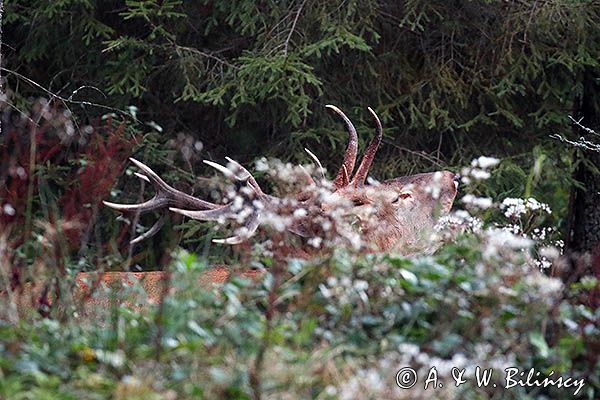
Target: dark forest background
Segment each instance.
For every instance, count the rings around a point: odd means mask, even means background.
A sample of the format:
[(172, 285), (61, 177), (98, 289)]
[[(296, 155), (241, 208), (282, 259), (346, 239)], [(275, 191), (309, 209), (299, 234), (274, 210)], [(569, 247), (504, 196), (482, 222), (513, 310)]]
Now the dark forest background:
[[(112, 198), (135, 199), (140, 195), (136, 178), (119, 177), (130, 154), (142, 159), (182, 190), (198, 193), (206, 183), (194, 177), (213, 174), (200, 160), (231, 157), (249, 166), (260, 156), (275, 157), (296, 163), (308, 161), (304, 146), (310, 148), (332, 172), (340, 163), (347, 136), (342, 123), (323, 107), (331, 103), (343, 108), (357, 125), (362, 147), (370, 138), (373, 130), (365, 107), (372, 106), (383, 119), (386, 134), (372, 174), (380, 179), (445, 168), (457, 171), (475, 157), (484, 155), (502, 158), (501, 166), (478, 194), (494, 197), (534, 197), (552, 206), (554, 222), (569, 245), (576, 250), (590, 250), (599, 237), (598, 155), (566, 144), (550, 135), (576, 140), (587, 133), (573, 123), (570, 116), (592, 129), (598, 126), (600, 59), (600, 2), (590, 1), (325, 1), (76, 1), (5, 1), (3, 74), (9, 107), (5, 107), (4, 120), (6, 131), (23, 115), (36, 115), (34, 104), (41, 96), (50, 101), (49, 108), (66, 110), (75, 122), (72, 130), (78, 138), (109, 138), (118, 125), (124, 132), (113, 148), (82, 150), (82, 140), (60, 140), (74, 173), (81, 173), (80, 159), (92, 156), (109, 160), (88, 174), (90, 183), (110, 177), (93, 203), (90, 199), (88, 221), (111, 221), (116, 215), (96, 205), (120, 178)], [(31, 214), (52, 202), (65, 203), (64, 170), (54, 171), (43, 154), (33, 170), (49, 184), (48, 196), (33, 199), (27, 207)], [(208, 243), (186, 234), (187, 243), (197, 251)], [(86, 241), (95, 236), (107, 236), (102, 232), (87, 232)], [(31, 146), (23, 145), (23, 155), (29, 156)], [(165, 243), (165, 231), (155, 243)], [(33, 226), (34, 215), (23, 222)]]

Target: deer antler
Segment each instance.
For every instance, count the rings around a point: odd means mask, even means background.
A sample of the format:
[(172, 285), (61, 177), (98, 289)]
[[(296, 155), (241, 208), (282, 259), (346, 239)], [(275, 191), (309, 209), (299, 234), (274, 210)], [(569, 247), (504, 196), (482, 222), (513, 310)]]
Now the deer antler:
[(358, 150), (358, 138), (356, 130), (349, 118), (337, 107), (332, 105), (326, 105), (326, 107), (332, 110), (342, 117), (348, 130), (349, 136), (349, 142), (344, 156), (343, 163), (333, 182), (335, 188), (340, 188), (348, 185), (350, 177), (354, 169)]
[[(104, 205), (122, 212), (144, 213), (167, 208), (172, 211), (195, 219), (209, 221), (224, 219), (237, 218), (236, 212), (240, 210), (235, 207), (233, 202), (223, 205), (216, 204), (193, 197), (170, 186), (161, 179), (151, 168), (134, 158), (129, 158), (144, 174), (134, 173), (137, 177), (151, 183), (155, 187), (156, 193), (152, 199), (141, 203), (133, 204), (121, 204), (103, 201)], [(252, 175), (238, 163), (228, 157), (227, 159), (235, 169), (235, 172), (219, 164), (209, 161), (204, 162), (219, 170), (231, 179), (246, 183), (261, 201), (272, 202), (274, 197), (266, 195), (262, 190)], [(214, 242), (233, 244), (241, 242), (251, 236), (258, 228), (259, 215), (258, 211), (254, 211), (246, 218), (244, 227), (238, 235), (224, 239), (213, 239)], [(165, 215), (163, 214), (148, 231), (132, 240), (130, 244), (136, 244), (152, 236), (158, 232), (164, 223)]]
[(217, 204), (211, 203), (194, 197), (180, 191), (170, 186), (166, 183), (150, 168), (141, 162), (133, 158), (129, 158), (139, 169), (143, 171), (146, 175), (135, 173), (137, 177), (151, 183), (156, 188), (156, 195), (151, 199), (145, 202), (136, 204), (121, 204), (102, 201), (105, 205), (120, 211), (128, 212), (139, 212), (143, 213), (163, 208), (168, 205), (176, 205), (188, 207), (207, 209), (218, 208)]
[[(275, 197), (265, 194), (260, 187), (251, 173), (233, 159), (226, 157), (235, 172), (230, 169), (212, 161), (204, 160), (207, 165), (211, 166), (221, 172), (229, 179), (246, 183), (263, 204), (271, 204), (277, 200)], [(225, 218), (234, 219), (239, 219), (239, 215), (242, 210), (242, 206), (233, 202), (212, 210), (203, 210), (199, 211), (174, 208), (169, 208), (169, 210), (189, 217), (197, 220), (210, 221), (215, 221)], [(238, 229), (238, 234), (224, 239), (213, 239), (213, 243), (232, 244), (239, 244), (254, 235), (260, 223), (261, 208), (254, 205), (249, 209), (253, 210), (247, 215), (242, 215), (244, 222), (244, 226)]]
[(325, 106), (331, 109), (343, 118), (346, 124), (350, 136), (348, 146), (345, 154), (343, 163), (334, 181), (334, 187), (337, 189), (348, 186), (358, 187), (363, 186), (383, 135), (383, 129), (379, 118), (372, 108), (368, 107), (369, 111), (373, 117), (376, 123), (376, 134), (367, 148), (355, 175), (351, 178), (355, 164), (358, 150), (358, 140), (356, 131), (352, 123), (346, 115), (338, 108), (332, 105)]
[[(235, 236), (223, 239), (213, 239), (213, 242), (231, 244), (237, 244), (251, 237), (256, 231), (260, 223), (261, 208), (254, 204), (248, 207), (249, 211), (243, 212), (240, 204), (233, 202), (223, 205), (213, 203), (199, 199), (177, 190), (167, 184), (150, 168), (134, 158), (129, 159), (145, 174), (135, 173), (137, 177), (151, 183), (157, 192), (151, 200), (136, 204), (120, 204), (104, 201), (105, 205), (122, 212), (144, 213), (168, 208), (168, 210), (194, 219), (206, 221), (216, 221), (224, 219), (243, 219), (244, 224)], [(349, 118), (337, 107), (332, 105), (326, 105), (344, 119), (349, 135), (349, 140), (342, 164), (334, 181), (334, 188), (337, 190), (352, 184), (355, 187), (362, 186), (367, 175), (382, 135), (381, 124), (377, 116), (370, 107), (369, 110), (377, 122), (377, 134), (367, 149), (354, 178), (352, 178), (358, 151), (358, 139), (356, 130)], [(229, 163), (228, 167), (207, 160), (203, 162), (224, 174), (228, 179), (246, 184), (252, 191), (257, 199), (262, 202), (262, 207), (274, 207), (278, 199), (264, 193), (250, 172), (231, 158), (225, 157)], [(164, 224), (165, 218), (164, 213), (148, 231), (132, 240), (131, 244), (136, 244), (156, 234)], [(306, 150), (313, 157), (323, 173), (322, 167), (315, 155)], [(314, 180), (307, 174), (307, 182), (314, 185)], [(307, 202), (310, 196), (305, 194), (301, 199)]]
[[(180, 191), (170, 186), (161, 179), (154, 171), (144, 164), (133, 158), (129, 159), (146, 175), (135, 173), (137, 177), (150, 183), (154, 186), (156, 192), (155, 196), (151, 199), (142, 203), (132, 204), (121, 204), (103, 201), (104, 205), (122, 212), (144, 213), (156, 210), (162, 209), (168, 206), (174, 206), (209, 210), (214, 209), (219, 207), (219, 205), (196, 198)], [(164, 224), (165, 217), (163, 214), (153, 225), (148, 231), (132, 240), (130, 244), (136, 244), (156, 234)]]
[(364, 185), (365, 180), (368, 175), (368, 173), (373, 161), (377, 150), (381, 142), (383, 134), (383, 130), (381, 122), (377, 115), (372, 108), (368, 107), (369, 111), (373, 117), (376, 123), (376, 134), (367, 148), (356, 173), (354, 177), (350, 183), (352, 186), (357, 187)]

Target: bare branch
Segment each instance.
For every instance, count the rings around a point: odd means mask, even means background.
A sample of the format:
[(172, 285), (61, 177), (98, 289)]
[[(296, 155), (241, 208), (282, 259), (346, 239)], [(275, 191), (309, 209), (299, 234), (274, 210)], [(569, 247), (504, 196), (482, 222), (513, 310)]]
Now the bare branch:
[(295, 30), (296, 25), (302, 10), (307, 1), (308, 0), (304, 0), (301, 4), (296, 13), (296, 15), (293, 21), (292, 26), (284, 43), (284, 47), (283, 52), (284, 56), (287, 56), (288, 52), (288, 48), (292, 35)]

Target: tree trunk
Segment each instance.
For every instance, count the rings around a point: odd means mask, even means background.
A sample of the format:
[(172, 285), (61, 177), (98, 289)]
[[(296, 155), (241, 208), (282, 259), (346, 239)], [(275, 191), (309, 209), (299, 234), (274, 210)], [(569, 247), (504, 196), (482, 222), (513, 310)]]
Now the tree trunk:
[[(585, 252), (594, 250), (600, 243), (600, 153), (578, 149), (579, 156), (585, 158), (579, 160), (580, 162), (575, 173), (575, 179), (584, 185), (583, 189), (573, 188), (571, 194), (568, 227), (567, 247), (574, 251)], [(596, 83), (598, 78), (591, 69), (584, 73), (584, 90), (579, 104), (576, 108), (575, 118), (583, 117), (582, 125), (597, 131), (600, 124), (600, 84)], [(584, 134), (579, 127), (574, 126), (577, 138)], [(588, 137), (589, 140), (597, 142), (598, 137)]]

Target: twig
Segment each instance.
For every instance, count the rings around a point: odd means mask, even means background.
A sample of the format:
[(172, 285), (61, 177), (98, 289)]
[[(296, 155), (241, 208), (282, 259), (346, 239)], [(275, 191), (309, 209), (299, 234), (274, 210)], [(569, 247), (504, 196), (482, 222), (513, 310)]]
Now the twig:
[(287, 56), (289, 43), (291, 39), (291, 37), (294, 31), (301, 12), (303, 8), (307, 1), (308, 0), (304, 0), (301, 4), (299, 8), (296, 13), (296, 15), (292, 24), (292, 26), (289, 32), (284, 44), (284, 48), (283, 52), (284, 56)]
[(577, 147), (587, 150), (589, 150), (600, 153), (600, 144), (593, 143), (587, 140), (583, 137), (580, 137), (578, 142), (570, 140), (564, 137), (559, 134), (552, 134), (548, 137), (555, 139), (557, 139), (561, 141), (571, 145)]
[(98, 88), (94, 86), (89, 85), (85, 85), (78, 88), (72, 92), (68, 99), (69, 101), (73, 101), (72, 99), (80, 90), (85, 89), (93, 89), (99, 93), (105, 98), (107, 98), (106, 94), (101, 90)]
[(10, 69), (6, 68), (0, 66), (0, 71), (6, 72), (19, 78), (49, 95), (54, 99), (58, 99), (66, 106), (67, 103), (89, 106), (97, 107), (125, 115), (131, 118), (136, 122), (140, 123), (140, 121), (132, 114), (128, 112), (112, 107), (101, 104), (91, 102), (87, 101), (82, 101), (72, 100), (72, 95), (68, 98), (63, 97), (53, 92), (46, 88), (29, 78), (17, 72)]
[(439, 158), (436, 159), (436, 158), (428, 154), (423, 151), (415, 151), (391, 142), (386, 141), (384, 142), (386, 145), (390, 145), (400, 150), (423, 158), (438, 167), (443, 167), (442, 163), (439, 160)]
[[(4, 4), (3, 0), (0, 0), (0, 68), (2, 64), (2, 54), (3, 56), (2, 49), (2, 23), (4, 8)], [(0, 72), (0, 100), (4, 99), (5, 93), (4, 95), (2, 76)], [(0, 136), (2, 133), (2, 122), (0, 118)]]
[[(134, 215), (131, 221), (131, 234), (130, 234), (132, 238), (136, 237), (136, 229), (139, 222), (141, 211), (137, 211)], [(133, 251), (134, 245), (130, 239), (128, 249), (128, 253), (125, 265), (125, 270), (130, 271), (132, 261)], [(138, 200), (139, 202), (143, 201), (143, 197), (145, 188), (145, 180), (141, 178), (140, 192), (139, 190)]]
[[(25, 216), (25, 232), (24, 237), (27, 239), (31, 233), (31, 224), (34, 186), (37, 152), (37, 137), (39, 122), (44, 114), (44, 110), (41, 110), (30, 129), (30, 145), (28, 178), (27, 201)], [(43, 105), (43, 108), (47, 108), (49, 103)]]
[[(7, 101), (4, 101), (7, 106), (13, 109), (23, 116), (26, 119), (30, 122), (37, 125), (37, 123), (24, 111), (20, 109), (14, 104)], [(1, 130), (1, 118), (0, 121), (0, 135), (2, 131)], [(0, 91), (1, 93), (1, 88)]]
[(203, 57), (211, 59), (215, 61), (220, 64), (225, 65), (238, 71), (239, 67), (232, 64), (227, 61), (212, 54), (204, 52), (200, 50), (194, 48), (183, 46), (178, 45), (174, 42), (171, 43), (175, 48), (177, 54), (180, 51), (185, 51), (190, 53), (194, 53)]
[[(8, 304), (6, 317), (10, 323), (16, 325), (19, 321), (19, 319), (15, 294), (11, 288), (9, 272), (10, 261), (10, 257), (9, 253), (11, 250), (10, 244), (8, 242), (8, 237), (10, 233), (10, 225), (0, 236), (0, 280), (3, 284), (6, 295), (6, 300)], [(1, 0), (0, 1), (0, 7), (2, 7)], [(0, 14), (2, 11), (0, 8)]]
[(572, 116), (568, 116), (569, 119), (574, 122), (575, 125), (586, 132), (593, 135), (600, 136), (600, 134), (596, 132), (590, 128), (587, 127), (582, 125), (581, 122), (583, 119), (583, 117), (578, 120), (575, 120)]

